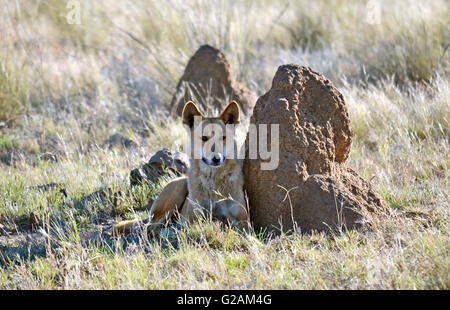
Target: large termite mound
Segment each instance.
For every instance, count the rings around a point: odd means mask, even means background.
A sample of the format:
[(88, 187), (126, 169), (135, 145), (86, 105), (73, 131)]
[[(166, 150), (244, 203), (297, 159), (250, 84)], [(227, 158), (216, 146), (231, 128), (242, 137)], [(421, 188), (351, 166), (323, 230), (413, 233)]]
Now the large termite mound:
[[(353, 135), (347, 110), (343, 96), (328, 79), (307, 67), (295, 65), (281, 65), (273, 80), (271, 89), (257, 100), (251, 119), (251, 124), (279, 125), (279, 164), (275, 170), (261, 170), (261, 158), (253, 159), (245, 158), (245, 188), (249, 198), (251, 219), (256, 229), (279, 230), (287, 231), (296, 228), (302, 231), (351, 228), (369, 223), (375, 216), (388, 213), (388, 208), (371, 184), (363, 179), (345, 163), (349, 154)], [(270, 149), (278, 146), (269, 144)]]
[(257, 98), (256, 94), (237, 82), (233, 77), (230, 64), (223, 53), (217, 49), (208, 45), (202, 45), (190, 59), (178, 84), (171, 103), (172, 110), (172, 114), (180, 116), (184, 106), (187, 101), (192, 100), (198, 105), (202, 107), (203, 111), (211, 111), (215, 109), (221, 110), (227, 104), (232, 100), (236, 100), (247, 115), (252, 110)]

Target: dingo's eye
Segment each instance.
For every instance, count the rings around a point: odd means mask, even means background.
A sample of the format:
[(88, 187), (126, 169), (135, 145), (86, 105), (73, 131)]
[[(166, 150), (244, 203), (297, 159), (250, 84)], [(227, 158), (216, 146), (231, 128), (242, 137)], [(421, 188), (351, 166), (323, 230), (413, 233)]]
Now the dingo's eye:
[(203, 136), (201, 137), (202, 141), (206, 142), (208, 139), (208, 137), (207, 136)]

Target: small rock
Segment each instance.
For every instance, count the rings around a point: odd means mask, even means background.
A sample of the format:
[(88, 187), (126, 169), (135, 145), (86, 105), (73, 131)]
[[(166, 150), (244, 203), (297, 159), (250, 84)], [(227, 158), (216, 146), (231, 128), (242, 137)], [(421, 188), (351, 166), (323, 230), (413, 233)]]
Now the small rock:
[(166, 148), (164, 148), (151, 157), (148, 163), (144, 164), (142, 167), (132, 170), (130, 174), (130, 181), (131, 187), (142, 183), (143, 182), (150, 182), (148, 183), (156, 182), (158, 178), (167, 173), (177, 176), (184, 174), (189, 166), (189, 159), (187, 154), (179, 152), (174, 152)]
[(12, 164), (14, 158), (14, 154), (11, 152), (7, 153), (0, 154), (0, 163), (2, 163), (9, 166), (10, 165)]
[(137, 147), (138, 145), (137, 143), (129, 138), (117, 133), (115, 134), (114, 134), (104, 143), (111, 148), (112, 147), (116, 147), (121, 146), (126, 148)]

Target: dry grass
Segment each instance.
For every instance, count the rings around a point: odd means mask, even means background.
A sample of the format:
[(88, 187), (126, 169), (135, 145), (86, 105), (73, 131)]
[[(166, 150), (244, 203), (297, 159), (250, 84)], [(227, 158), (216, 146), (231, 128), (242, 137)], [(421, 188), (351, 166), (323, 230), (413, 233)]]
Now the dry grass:
[[(297, 1), (274, 4), (270, 1), (111, 1), (82, 2), (81, 25), (68, 25), (66, 1), (0, 1), (0, 99), (0, 289), (21, 288), (160, 288), (281, 288), (450, 289), (449, 196), (449, 97), (449, 75), (450, 9), (447, 0), (380, 2), (380, 24), (368, 24), (364, 1)], [(146, 217), (145, 206), (165, 183), (129, 189), (128, 171), (146, 161), (152, 152), (185, 139), (179, 120), (168, 116), (169, 102), (189, 56), (202, 44), (210, 44), (222, 49), (231, 62), (236, 78), (260, 95), (267, 90), (278, 65), (290, 62), (307, 65), (329, 77), (344, 94), (355, 134), (349, 164), (373, 183), (398, 216), (375, 226), (372, 232), (347, 231), (342, 234), (285, 235), (269, 239), (255, 233), (241, 234), (204, 221), (179, 234), (176, 248), (165, 242), (149, 242), (143, 235), (129, 240), (112, 240), (100, 231), (121, 218)], [(125, 135), (139, 144), (136, 148), (110, 147), (105, 143), (114, 132)], [(41, 223), (41, 232), (28, 230), (30, 215), (37, 216)], [(36, 186), (51, 183), (63, 184), (66, 196), (57, 187), (48, 191), (39, 190)], [(83, 197), (103, 188), (106, 194), (88, 199)]]

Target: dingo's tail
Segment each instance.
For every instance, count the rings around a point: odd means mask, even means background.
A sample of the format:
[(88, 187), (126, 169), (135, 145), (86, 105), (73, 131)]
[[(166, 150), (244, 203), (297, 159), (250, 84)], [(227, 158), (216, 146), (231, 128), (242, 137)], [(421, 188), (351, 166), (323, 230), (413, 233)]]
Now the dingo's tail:
[(130, 234), (134, 229), (135, 228), (139, 225), (140, 221), (141, 220), (129, 220), (125, 221), (122, 221), (117, 224), (113, 226), (112, 232), (114, 236)]

